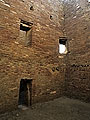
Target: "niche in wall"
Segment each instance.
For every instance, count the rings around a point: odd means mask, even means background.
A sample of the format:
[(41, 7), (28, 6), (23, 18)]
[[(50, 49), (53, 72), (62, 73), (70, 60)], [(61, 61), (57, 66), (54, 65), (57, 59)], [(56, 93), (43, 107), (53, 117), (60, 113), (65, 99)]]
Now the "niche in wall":
[(20, 25), (20, 29), (19, 38), (19, 42), (24, 45), (26, 46), (30, 46), (32, 43), (32, 27), (33, 23), (27, 22), (23, 20), (21, 20)]

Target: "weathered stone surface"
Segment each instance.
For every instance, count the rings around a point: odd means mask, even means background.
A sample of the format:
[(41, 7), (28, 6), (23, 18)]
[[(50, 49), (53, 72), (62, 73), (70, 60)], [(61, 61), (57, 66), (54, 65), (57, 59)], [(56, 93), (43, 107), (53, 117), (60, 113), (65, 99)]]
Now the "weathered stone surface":
[[(4, 0), (0, 1), (0, 111), (10, 110), (13, 108), (17, 107), (18, 103), (19, 87), (21, 78), (32, 78), (33, 80), (33, 90), (32, 88), (33, 103), (38, 102), (49, 100), (60, 96), (63, 94), (64, 78), (64, 74), (63, 69), (65, 69), (64, 61), (59, 59), (58, 57), (59, 53), (58, 52), (59, 36), (63, 36), (62, 27), (62, 21), (63, 13), (62, 8), (63, 10), (62, 4), (59, 0), (55, 1), (54, 0), (50, 1), (46, 0), (31, 0), (33, 1), (27, 0), (16, 0), (18, 1), (12, 0)], [(32, 42), (31, 46), (26, 46), (25, 47), (24, 42), (21, 42), (22, 38), (23, 38), (24, 34), (20, 33), (20, 23), (21, 19), (25, 21), (33, 23), (32, 30)], [(50, 19), (50, 15), (52, 15), (54, 19)], [(31, 7), (29, 6), (33, 6), (33, 10), (29, 8)], [(51, 70), (55, 67), (55, 71)], [(59, 67), (59, 70), (56, 69)], [(63, 65), (60, 67), (58, 66)]]
[(64, 2), (65, 26), (65, 31), (68, 37), (68, 48), (70, 52), (67, 56), (68, 57), (66, 62), (67, 66), (66, 81), (66, 94), (71, 97), (78, 98), (82, 100), (89, 101), (90, 103), (90, 46), (90, 26), (90, 3), (85, 0), (69, 0), (65, 2)]
[[(46, 101), (52, 99), (59, 97), (62, 95), (66, 95), (72, 97), (81, 99), (86, 101), (90, 101), (90, 46), (89, 48), (90, 42), (90, 12), (89, 3), (84, 0), (70, 0), (66, 1), (58, 0), (16, 0), (0, 0), (0, 112), (7, 111), (5, 110), (10, 110), (17, 107), (18, 103), (19, 90), (21, 78), (33, 78), (32, 87), (32, 97), (33, 103)], [(65, 55), (60, 55), (58, 52), (59, 42), (59, 38), (59, 37), (68, 36), (67, 47), (68, 53)], [(21, 32), (20, 25), (22, 20), (28, 23), (32, 23), (30, 35), (27, 31)], [(27, 35), (28, 37), (27, 42), (26, 39)], [(30, 43), (29, 41), (30, 36)]]

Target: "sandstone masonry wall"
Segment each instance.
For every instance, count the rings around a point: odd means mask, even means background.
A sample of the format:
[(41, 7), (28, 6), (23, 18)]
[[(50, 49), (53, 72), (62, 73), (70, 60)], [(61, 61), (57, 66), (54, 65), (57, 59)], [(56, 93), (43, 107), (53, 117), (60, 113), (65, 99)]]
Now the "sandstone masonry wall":
[(65, 21), (64, 26), (65, 24), (65, 33), (68, 37), (68, 48), (69, 54), (68, 52), (66, 62), (67, 66), (66, 81), (66, 95), (70, 97), (77, 98), (85, 101), (89, 101), (90, 103), (90, 2), (89, 2), (86, 0), (67, 0), (69, 1), (64, 1), (64, 11)]
[[(62, 28), (63, 22), (63, 11), (62, 2), (59, 0), (53, 1), (55, 0), (4, 0), (0, 0), (0, 112), (1, 112), (13, 109), (13, 108), (17, 108), (18, 102), (19, 91), (20, 83), (21, 78), (32, 78), (33, 80), (32, 87), (32, 95), (33, 103), (45, 101), (58, 97), (62, 95), (64, 90), (65, 68), (65, 63), (64, 58), (60, 59), (58, 51), (59, 39), (60, 36), (63, 36), (63, 26)], [(21, 20), (22, 20), (33, 23), (32, 28), (32, 40), (30, 46), (26, 46), (22, 40), (23, 40), (24, 32), (20, 32), (20, 24)]]

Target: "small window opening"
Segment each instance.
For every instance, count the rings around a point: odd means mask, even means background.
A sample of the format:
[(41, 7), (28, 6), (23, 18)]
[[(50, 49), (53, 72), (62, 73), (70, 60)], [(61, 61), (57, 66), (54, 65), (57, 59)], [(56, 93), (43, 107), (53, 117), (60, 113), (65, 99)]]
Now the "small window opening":
[(23, 20), (21, 20), (20, 26), (20, 30), (19, 39), (20, 43), (25, 44), (23, 45), (27, 46), (32, 44), (32, 27), (33, 23), (27, 22)]
[(32, 10), (33, 12), (34, 9), (32, 5), (30, 8), (30, 10)]
[(90, 0), (87, 1), (90, 2)]
[(51, 21), (53, 18), (53, 16), (51, 14), (50, 17)]
[(59, 53), (62, 54), (66, 54), (67, 52), (66, 44), (67, 38), (65, 37), (60, 37), (59, 40)]
[(31, 106), (32, 104), (32, 79), (21, 79), (20, 84), (19, 94), (18, 107), (27, 106)]

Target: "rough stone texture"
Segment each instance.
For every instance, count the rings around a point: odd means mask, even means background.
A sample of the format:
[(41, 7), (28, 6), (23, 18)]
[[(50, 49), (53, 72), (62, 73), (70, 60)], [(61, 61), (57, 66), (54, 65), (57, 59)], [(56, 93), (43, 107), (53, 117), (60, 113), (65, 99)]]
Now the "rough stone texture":
[[(32, 78), (33, 80), (33, 89), (32, 87), (33, 93), (33, 103), (37, 102), (46, 101), (54, 98), (59, 97), (63, 94), (64, 89), (65, 65), (64, 56), (63, 58), (59, 58), (58, 48), (59, 42), (59, 37), (64, 35), (63, 34), (63, 26), (62, 28), (63, 22), (63, 9), (62, 4), (63, 3), (58, 0), (54, 1), (54, 0), (22, 0), (0, 0), (0, 112), (7, 111), (5, 110), (10, 110), (17, 107), (18, 103), (19, 87), (21, 78)], [(21, 41), (21, 39), (24, 35), (25, 34), (20, 32), (20, 23), (21, 19), (25, 21), (33, 23), (32, 30), (32, 44), (29, 46), (24, 45)], [(34, 9), (30, 10), (30, 8), (32, 5)], [(50, 15), (52, 15), (52, 17), (50, 20)]]
[[(33, 103), (46, 101), (54, 98), (59, 97), (64, 94), (68, 96), (81, 99), (90, 102), (90, 46), (89, 48), (90, 42), (90, 12), (89, 3), (85, 0), (67, 0), (63, 1), (63, 5), (61, 0), (4, 0), (0, 0), (0, 112), (13, 109), (13, 108), (17, 108), (18, 102), (19, 91), (20, 83), (21, 78), (33, 78), (32, 89), (32, 97)], [(64, 55), (60, 55), (58, 52), (59, 41), (59, 37), (63, 36), (67, 36), (68, 38), (67, 44), (68, 54)], [(32, 32), (29, 34), (20, 30), (20, 25), (21, 19), (28, 22), (33, 23), (32, 28)], [(25, 42), (26, 36), (30, 37), (30, 44), (27, 44), (28, 41)]]
[(46, 102), (44, 103), (40, 103), (33, 105), (32, 109), (29, 109), (25, 111), (15, 110), (17, 111), (8, 112), (4, 114), (1, 114), (0, 116), (0, 120), (37, 120), (35, 119), (40, 120), (90, 120), (90, 105), (89, 103), (85, 103), (80, 101), (67, 98), (64, 97), (63, 99), (61, 96), (61, 98), (53, 100), (53, 101)]
[(69, 54), (68, 52), (66, 62), (67, 66), (66, 81), (66, 95), (70, 96), (71, 97), (78, 98), (82, 100), (89, 101), (90, 103), (90, 3), (86, 0), (67, 0), (69, 1), (64, 1), (64, 13), (65, 19), (64, 23), (65, 27), (65, 33), (68, 37), (68, 48)]

